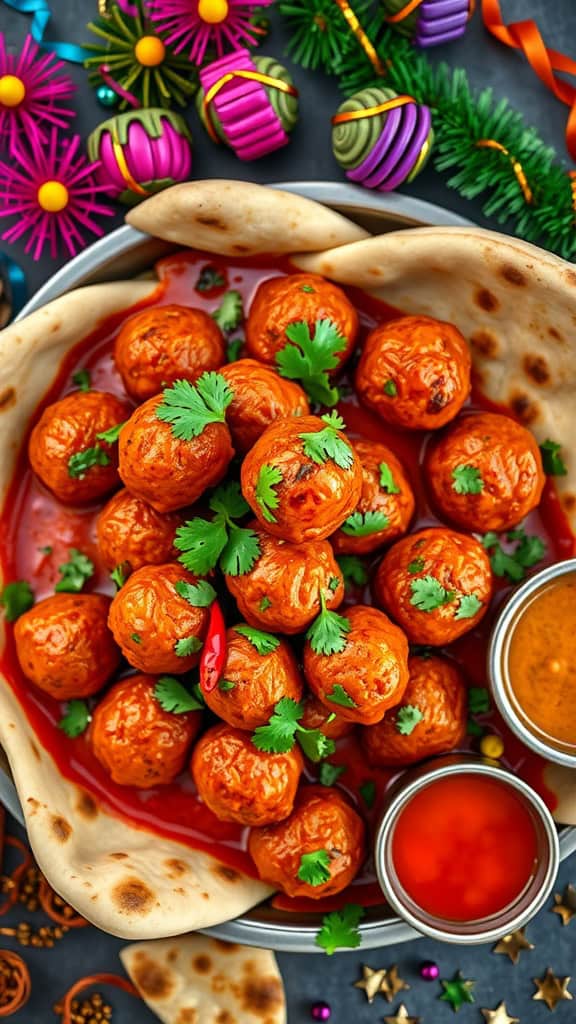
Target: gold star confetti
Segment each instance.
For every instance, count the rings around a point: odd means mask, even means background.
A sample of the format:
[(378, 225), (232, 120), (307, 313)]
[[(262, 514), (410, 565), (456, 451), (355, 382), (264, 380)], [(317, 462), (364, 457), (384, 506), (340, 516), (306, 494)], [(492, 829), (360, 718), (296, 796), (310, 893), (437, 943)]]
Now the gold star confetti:
[(384, 972), (384, 977), (380, 986), (380, 990), (388, 1002), (392, 1002), (398, 993), (404, 990), (409, 990), (410, 986), (398, 975), (398, 970), (397, 965), (394, 965)]
[(517, 964), (520, 958), (521, 951), (530, 951), (534, 949), (534, 945), (526, 938), (524, 929), (519, 929), (502, 938), (493, 948), (494, 953), (507, 955), (513, 964)]
[(384, 1018), (385, 1024), (420, 1024), (422, 1018), (409, 1016), (408, 1012), (404, 1004), (401, 1004), (395, 1016), (393, 1017), (388, 1017)]
[(556, 905), (552, 908), (552, 912), (560, 916), (564, 927), (568, 925), (576, 914), (576, 890), (573, 885), (567, 885), (562, 896), (559, 894), (554, 894), (554, 901)]
[(520, 1024), (519, 1018), (509, 1016), (504, 1002), (501, 1002), (495, 1010), (482, 1009), (481, 1012), (483, 1015), (487, 1024)]
[(385, 969), (373, 970), (368, 966), (363, 964), (362, 969), (363, 975), (362, 979), (354, 983), (354, 987), (363, 990), (369, 1003), (373, 1003), (375, 997), (381, 989), (382, 984), (385, 978), (387, 973)]
[(551, 968), (547, 968), (546, 973), (543, 978), (538, 979), (534, 977), (533, 981), (538, 991), (531, 997), (535, 1001), (544, 1001), (550, 1010), (554, 1010), (560, 1001), (568, 1000), (572, 1000), (573, 996), (568, 990), (568, 985), (570, 981), (570, 977), (559, 978), (552, 972)]

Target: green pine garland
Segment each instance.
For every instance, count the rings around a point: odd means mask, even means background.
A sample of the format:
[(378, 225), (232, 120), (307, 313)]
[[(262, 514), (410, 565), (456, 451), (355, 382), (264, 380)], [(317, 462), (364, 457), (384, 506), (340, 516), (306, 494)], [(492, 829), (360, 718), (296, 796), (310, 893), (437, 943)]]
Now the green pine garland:
[[(320, 67), (336, 76), (346, 97), (368, 86), (387, 86), (399, 93), (407, 93), (431, 109), (435, 138), (433, 161), (437, 170), (448, 175), (447, 184), (468, 199), (481, 199), (483, 213), (501, 224), (510, 223), (518, 236), (542, 245), (568, 259), (576, 259), (576, 216), (570, 178), (565, 167), (555, 159), (555, 153), (505, 100), (495, 100), (492, 90), (472, 91), (465, 71), (442, 64), (435, 66), (405, 38), (386, 25), (382, 12), (366, 22), (366, 7), (355, 6), (355, 10), (387, 71), (384, 78), (377, 76), (371, 63), (344, 21), (334, 0), (283, 0), (278, 6), (295, 31), (291, 46), (292, 58), (306, 66)], [(321, 47), (311, 43), (310, 18), (319, 7), (329, 7), (340, 15), (327, 22)], [(499, 151), (478, 147), (477, 142), (487, 139), (497, 141), (521, 165), (533, 195), (532, 203), (527, 202), (509, 157)]]

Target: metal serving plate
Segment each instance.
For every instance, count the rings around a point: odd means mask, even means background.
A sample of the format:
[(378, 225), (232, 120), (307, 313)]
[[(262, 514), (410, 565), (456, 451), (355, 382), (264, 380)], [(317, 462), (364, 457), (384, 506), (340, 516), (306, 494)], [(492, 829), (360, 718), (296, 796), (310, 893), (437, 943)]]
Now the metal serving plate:
[[(22, 318), (70, 289), (89, 284), (133, 277), (149, 271), (156, 260), (178, 248), (125, 226), (114, 231), (88, 248), (55, 274), (33, 297), (20, 314)], [(414, 227), (435, 225), (450, 226), (469, 226), (471, 222), (443, 208), (400, 194), (380, 195), (349, 184), (321, 182), (289, 182), (271, 186), (295, 192), (325, 204), (360, 224), (374, 234)], [(208, 930), (210, 934), (229, 941), (293, 952), (322, 952), (314, 942), (319, 927), (317, 914), (296, 915), (280, 912), (265, 904), (235, 920)], [(383, 905), (368, 908), (361, 929), (363, 949), (374, 948), (406, 941), (420, 936)], [(14, 816), (23, 824), (22, 810), (4, 758), (0, 756), (0, 799)], [(565, 858), (576, 849), (576, 829), (564, 828), (560, 835), (561, 857)]]

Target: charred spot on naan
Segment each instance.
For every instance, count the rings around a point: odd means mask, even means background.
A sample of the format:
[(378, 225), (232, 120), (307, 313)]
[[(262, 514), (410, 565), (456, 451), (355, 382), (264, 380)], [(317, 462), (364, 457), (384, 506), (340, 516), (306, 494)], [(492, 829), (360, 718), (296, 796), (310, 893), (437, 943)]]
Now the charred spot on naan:
[(170, 971), (161, 964), (150, 958), (144, 951), (140, 951), (135, 954), (132, 975), (135, 984), (145, 997), (157, 1000), (166, 999), (174, 989), (174, 980)]
[(136, 878), (127, 878), (117, 884), (112, 891), (112, 900), (120, 914), (136, 915), (145, 915), (150, 912), (155, 901), (154, 893), (142, 881)]
[(562, 334), (558, 331), (556, 327), (552, 326), (547, 327), (548, 335), (556, 341), (561, 342), (559, 343), (564, 343), (565, 340)]
[(54, 838), (61, 843), (67, 842), (71, 835), (73, 830), (71, 825), (61, 816), (53, 816), (51, 820), (51, 828)]
[(475, 301), (478, 306), (486, 312), (494, 312), (499, 309), (500, 303), (497, 297), (487, 288), (478, 288), (475, 294)]
[(550, 369), (547, 362), (542, 355), (528, 354), (523, 358), (523, 366), (524, 372), (532, 381), (538, 385), (545, 385), (550, 383), (551, 375)]
[(509, 283), (516, 286), (524, 286), (528, 284), (528, 279), (524, 273), (516, 266), (509, 264), (505, 264), (500, 269), (501, 276)]
[(1, 412), (14, 405), (16, 401), (16, 392), (13, 387), (9, 387), (3, 391), (0, 395), (0, 412)]
[(222, 880), (235, 884), (243, 878), (236, 869), (223, 864), (217, 864), (212, 870), (215, 875)]
[(166, 876), (171, 880), (177, 879), (190, 872), (190, 868), (186, 862), (180, 859), (172, 858), (164, 862)]
[(488, 329), (480, 329), (470, 336), (470, 342), (474, 350), (487, 359), (496, 359), (499, 353), (499, 342), (496, 336)]
[(98, 815), (98, 808), (96, 803), (92, 797), (86, 791), (80, 790), (76, 806), (77, 813), (84, 819), (89, 820), (95, 819)]
[[(277, 977), (271, 976), (260, 977), (256, 976), (250, 976), (242, 983), (239, 998), (244, 1009), (256, 1016), (266, 1020), (267, 1015), (277, 1010), (283, 1004), (283, 993), (281, 983)], [(251, 974), (250, 967), (255, 974), (254, 966), (249, 960), (244, 966), (245, 974)]]
[(41, 756), (37, 746), (36, 745), (33, 740), (30, 740), (30, 747), (33, 755), (36, 760), (40, 762), (41, 760)]
[(211, 958), (206, 954), (198, 954), (193, 957), (191, 964), (194, 971), (201, 974), (206, 974), (210, 972), (213, 966)]
[(536, 422), (540, 416), (540, 410), (536, 402), (523, 392), (515, 391), (510, 394), (508, 401), (508, 405), (523, 425), (528, 426)]

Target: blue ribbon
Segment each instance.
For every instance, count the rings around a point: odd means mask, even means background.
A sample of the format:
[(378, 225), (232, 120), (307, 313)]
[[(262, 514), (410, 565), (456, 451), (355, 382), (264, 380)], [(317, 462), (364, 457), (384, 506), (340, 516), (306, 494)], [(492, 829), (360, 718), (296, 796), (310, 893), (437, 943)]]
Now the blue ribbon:
[(30, 30), (33, 39), (45, 49), (53, 53), (61, 59), (74, 63), (83, 64), (86, 59), (90, 55), (88, 51), (81, 47), (74, 44), (63, 42), (48, 42), (44, 40), (44, 33), (52, 15), (47, 0), (4, 0), (5, 4), (21, 13), (33, 15)]
[(7, 297), (11, 307), (11, 314), (9, 319), (13, 319), (17, 315), (27, 302), (28, 296), (28, 290), (25, 275), (23, 269), (12, 258), (5, 254), (0, 252), (0, 277), (6, 281), (8, 286), (7, 291)]

